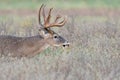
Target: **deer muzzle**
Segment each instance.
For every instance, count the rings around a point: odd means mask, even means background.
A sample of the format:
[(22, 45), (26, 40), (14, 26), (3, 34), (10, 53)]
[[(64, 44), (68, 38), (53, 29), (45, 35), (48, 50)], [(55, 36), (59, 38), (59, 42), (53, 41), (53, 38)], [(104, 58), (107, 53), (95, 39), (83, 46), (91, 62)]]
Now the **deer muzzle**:
[(69, 47), (70, 44), (67, 40), (64, 44), (63, 42), (63, 47), (66, 48), (64, 47)]

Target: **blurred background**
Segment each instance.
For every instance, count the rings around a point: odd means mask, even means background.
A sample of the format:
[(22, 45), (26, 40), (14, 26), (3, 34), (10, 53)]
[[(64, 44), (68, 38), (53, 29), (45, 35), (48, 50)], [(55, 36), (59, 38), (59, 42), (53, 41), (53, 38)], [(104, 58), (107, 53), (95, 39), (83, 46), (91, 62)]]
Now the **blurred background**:
[(22, 1), (14, 0), (0, 0), (2, 2), (0, 3), (1, 5), (0, 9), (23, 9), (23, 8), (25, 9), (36, 10), (36, 7), (37, 9), (40, 5), (40, 4), (44, 3), (48, 5), (54, 6), (54, 7), (67, 9), (74, 8), (118, 8), (120, 7), (119, 5), (120, 1), (118, 0), (110, 1), (112, 0), (58, 0), (60, 1), (56, 0), (20, 0)]
[(0, 58), (0, 80), (120, 80), (120, 0), (0, 0), (0, 34), (3, 35), (24, 36), (24, 37), (29, 36), (33, 36), (38, 34), (38, 29), (41, 25), (38, 25), (38, 12), (41, 5), (44, 4), (46, 5), (46, 12), (48, 12), (48, 9), (52, 7), (54, 8), (52, 14), (54, 17), (58, 14), (62, 15), (63, 16), (67, 16), (67, 22), (64, 27), (58, 28), (54, 28), (53, 30), (67, 39), (71, 44), (70, 48), (65, 50), (61, 48), (49, 48), (33, 58), (29, 59), (25, 58), (20, 59), (14, 58), (4, 57)]
[[(120, 1), (118, 0), (110, 1), (112, 0), (58, 0), (60, 1), (56, 0), (20, 0), (22, 1), (14, 0), (0, 0), (0, 13), (1, 15), (3, 11), (3, 14), (8, 12), (12, 13), (11, 14), (16, 12), (18, 15), (18, 13), (22, 15), (22, 13), (28, 12), (32, 12), (32, 10), (34, 14), (40, 6), (41, 4), (45, 4), (49, 7), (53, 7), (57, 9), (69, 10), (73, 10), (72, 12), (75, 13), (73, 12), (74, 10), (74, 9), (79, 12), (81, 10), (85, 10), (80, 12), (82, 12), (85, 13), (83, 12), (90, 9), (92, 10), (96, 10), (99, 11), (99, 9), (101, 13), (104, 12), (102, 13), (107, 13), (103, 11), (110, 10), (119, 10), (120, 4), (119, 6)], [(33, 13), (28, 13), (31, 14)], [(24, 11), (21, 11), (22, 10)]]

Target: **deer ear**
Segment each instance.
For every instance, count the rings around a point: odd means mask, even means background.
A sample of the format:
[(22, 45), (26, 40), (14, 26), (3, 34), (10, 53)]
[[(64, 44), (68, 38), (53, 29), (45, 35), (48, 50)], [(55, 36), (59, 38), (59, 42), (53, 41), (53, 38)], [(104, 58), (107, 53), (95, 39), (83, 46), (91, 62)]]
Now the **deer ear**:
[(44, 38), (49, 38), (50, 37), (50, 33), (49, 33), (44, 29), (39, 29), (39, 33), (41, 37), (42, 36)]

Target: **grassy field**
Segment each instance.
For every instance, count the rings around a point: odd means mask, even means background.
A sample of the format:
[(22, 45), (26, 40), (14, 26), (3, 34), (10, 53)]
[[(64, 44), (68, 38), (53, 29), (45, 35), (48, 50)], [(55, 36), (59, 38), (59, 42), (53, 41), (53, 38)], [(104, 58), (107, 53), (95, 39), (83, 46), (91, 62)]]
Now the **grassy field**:
[[(58, 4), (60, 3), (56, 0), (52, 0), (56, 2), (51, 2), (50, 0), (46, 0), (41, 2), (37, 0), (31, 0), (30, 2), (27, 0), (25, 2), (22, 0), (20, 4), (17, 0), (8, 1), (4, 1), (0, 0), (0, 13), (0, 34), (3, 35), (25, 36), (30, 36), (37, 35), (38, 33), (38, 28), (37, 11), (39, 7), (42, 3), (45, 3), (49, 7), (53, 6), (54, 7), (61, 8), (63, 12), (64, 13), (60, 12), (64, 15), (67, 15), (68, 20), (66, 25), (63, 27), (54, 29), (55, 31), (67, 39), (71, 44), (70, 48), (65, 50), (61, 48), (52, 48), (54, 47), (49, 48), (38, 55), (34, 57), (29, 59), (27, 58), (22, 58), (20, 59), (8, 57), (1, 57), (0, 60), (0, 80), (120, 80), (120, 17), (119, 12), (120, 14), (120, 8), (118, 4), (120, 0), (115, 0), (111, 3), (110, 0), (76, 0), (75, 1), (71, 0), (67, 1), (61, 0), (59, 1), (65, 5), (62, 6)], [(15, 12), (14, 14), (9, 15), (9, 13), (1, 14), (4, 12), (1, 12), (3, 9), (8, 10), (18, 9), (18, 11), (22, 9), (31, 10), (35, 10), (34, 14), (19, 14), (19, 12)], [(107, 8), (108, 10), (102, 13), (98, 10), (90, 12), (91, 8), (99, 8)], [(81, 10), (77, 12), (78, 11), (72, 12), (76, 9), (80, 10), (77, 8), (90, 8), (86, 10), (81, 13)], [(109, 10), (111, 7), (113, 11)], [(68, 9), (71, 13), (70, 15), (68, 11)], [(47, 3), (45, 1), (47, 1), (49, 1)], [(80, 6), (78, 2), (80, 2)], [(54, 5), (49, 5), (52, 4)]]

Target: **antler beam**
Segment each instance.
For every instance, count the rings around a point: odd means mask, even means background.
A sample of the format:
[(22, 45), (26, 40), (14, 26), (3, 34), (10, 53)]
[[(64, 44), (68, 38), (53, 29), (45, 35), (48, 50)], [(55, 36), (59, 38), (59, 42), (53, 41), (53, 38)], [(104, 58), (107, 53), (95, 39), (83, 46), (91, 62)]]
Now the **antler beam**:
[[(63, 27), (61, 26), (65, 25), (66, 21), (66, 18), (65, 18), (61, 21), (59, 23), (59, 19), (62, 17), (59, 15), (58, 15), (53, 23), (50, 23), (51, 15), (51, 11), (52, 13), (53, 8), (50, 8), (49, 13), (48, 11), (48, 16), (46, 17), (44, 8), (45, 8), (44, 4), (42, 4), (39, 10), (39, 24), (44, 27), (46, 28), (55, 27)], [(43, 16), (44, 23), (42, 25), (41, 16)]]

